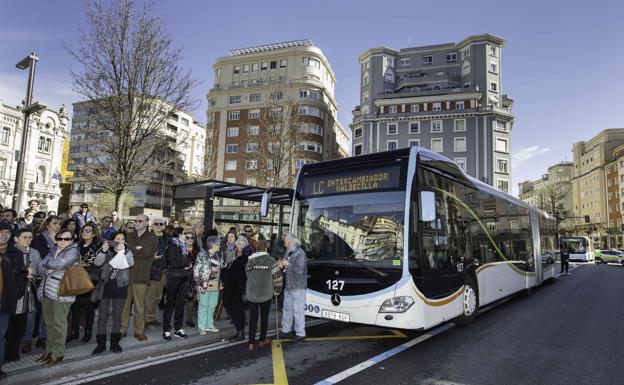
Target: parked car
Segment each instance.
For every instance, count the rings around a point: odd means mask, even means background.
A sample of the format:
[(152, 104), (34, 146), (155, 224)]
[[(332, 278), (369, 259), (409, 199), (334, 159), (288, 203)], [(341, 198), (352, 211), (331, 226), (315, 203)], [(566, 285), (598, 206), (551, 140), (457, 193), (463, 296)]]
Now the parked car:
[(607, 264), (610, 262), (615, 262), (624, 265), (624, 253), (617, 250), (612, 249), (610, 250), (602, 250), (601, 255), (596, 257), (595, 262), (597, 264)]

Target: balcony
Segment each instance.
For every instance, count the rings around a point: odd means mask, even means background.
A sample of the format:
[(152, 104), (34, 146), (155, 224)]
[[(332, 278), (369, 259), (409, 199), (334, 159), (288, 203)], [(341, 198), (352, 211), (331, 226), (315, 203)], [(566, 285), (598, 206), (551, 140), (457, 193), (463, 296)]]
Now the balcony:
[(492, 105), (488, 105), (486, 106), (482, 106), (478, 107), (478, 112), (491, 113), (497, 113), (509, 115), (512, 115), (511, 108), (508, 108), (497, 106)]

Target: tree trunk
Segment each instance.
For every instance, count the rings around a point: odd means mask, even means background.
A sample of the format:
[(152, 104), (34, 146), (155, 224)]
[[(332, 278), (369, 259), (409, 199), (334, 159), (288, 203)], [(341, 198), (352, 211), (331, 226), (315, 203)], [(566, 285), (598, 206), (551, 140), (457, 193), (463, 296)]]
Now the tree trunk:
[(123, 201), (122, 197), (123, 191), (119, 191), (115, 192), (115, 210), (118, 213), (119, 217), (123, 217), (124, 214), (122, 210), (123, 208)]

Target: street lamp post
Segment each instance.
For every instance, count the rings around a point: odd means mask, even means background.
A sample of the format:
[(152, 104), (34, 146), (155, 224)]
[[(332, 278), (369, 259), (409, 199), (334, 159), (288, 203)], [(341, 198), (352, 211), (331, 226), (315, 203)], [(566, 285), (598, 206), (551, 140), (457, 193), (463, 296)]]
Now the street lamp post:
[(38, 103), (32, 103), (32, 95), (36, 63), (39, 59), (35, 53), (32, 53), (16, 64), (16, 68), (24, 70), (28, 68), (29, 72), (25, 105), (23, 110), (24, 114), (24, 121), (20, 149), (18, 156), (16, 174), (12, 204), (12, 208), (17, 211), (21, 210), (19, 206), (22, 200), (24, 172), (24, 167), (26, 156), (26, 150), (28, 138), (30, 115), (42, 109), (46, 109), (46, 106)]

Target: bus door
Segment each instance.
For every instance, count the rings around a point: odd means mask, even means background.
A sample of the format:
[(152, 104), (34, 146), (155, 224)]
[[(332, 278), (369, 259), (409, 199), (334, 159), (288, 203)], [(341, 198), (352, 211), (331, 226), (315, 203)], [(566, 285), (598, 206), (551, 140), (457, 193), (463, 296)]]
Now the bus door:
[(420, 222), (421, 252), (420, 264), (423, 272), (425, 295), (433, 299), (449, 296), (461, 288), (464, 280), (463, 265), (464, 256), (461, 249), (463, 234), (457, 227), (457, 208), (452, 198), (440, 191), (435, 191), (435, 198), (436, 216), (435, 220), (427, 222)]

